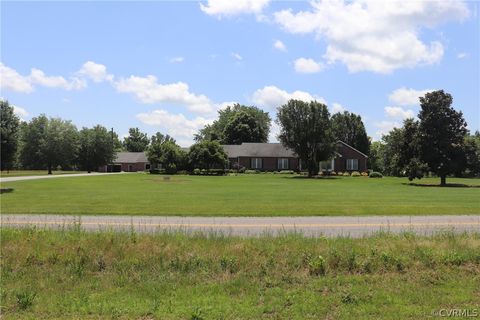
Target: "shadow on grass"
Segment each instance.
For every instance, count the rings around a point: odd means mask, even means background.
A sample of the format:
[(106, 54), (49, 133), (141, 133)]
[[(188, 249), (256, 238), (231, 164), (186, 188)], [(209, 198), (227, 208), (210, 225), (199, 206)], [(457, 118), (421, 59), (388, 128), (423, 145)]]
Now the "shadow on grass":
[(294, 176), (285, 176), (281, 178), (298, 179), (340, 179), (343, 177), (331, 176), (316, 176), (310, 177), (302, 175), (298, 175)]
[(412, 183), (401, 183), (404, 185), (419, 187), (431, 187), (450, 188), (480, 188), (480, 185), (470, 185), (464, 184), (448, 183), (444, 186), (442, 186), (439, 184), (430, 184)]
[(13, 192), (15, 190), (12, 188), (0, 188), (0, 194)]

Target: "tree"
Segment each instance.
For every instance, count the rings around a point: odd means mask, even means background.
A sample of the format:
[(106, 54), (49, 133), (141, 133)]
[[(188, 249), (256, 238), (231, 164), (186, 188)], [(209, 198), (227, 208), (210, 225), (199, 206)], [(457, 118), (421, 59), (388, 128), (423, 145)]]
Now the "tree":
[(283, 145), (293, 150), (306, 165), (308, 169), (308, 174), (310, 177), (317, 174), (319, 169), (319, 162), (323, 160), (327, 160), (333, 156), (336, 146), (336, 140), (333, 134), (330, 116), (326, 105), (316, 101), (306, 102), (291, 99), (288, 103), (278, 108), (277, 121), (280, 126), (280, 133), (279, 138)]
[(463, 117), (462, 112), (458, 112), (452, 108), (452, 96), (442, 90), (427, 93), (424, 97), (420, 97), (420, 101), (421, 109), (418, 116), (420, 120), (419, 131), (419, 140), (421, 155), (421, 160), (426, 163), (430, 171), (440, 176), (442, 186), (446, 186), (446, 176), (459, 170), (460, 166), (465, 163), (464, 140), (467, 133), (466, 123)]
[(465, 174), (469, 176), (473, 176), (477, 177), (480, 176), (480, 134), (477, 130), (474, 135), (469, 135), (465, 137), (465, 153), (466, 159)]
[(129, 131), (129, 136), (124, 138), (124, 140), (123, 144), (126, 150), (130, 152), (142, 152), (146, 150), (150, 142), (148, 137), (146, 133), (142, 133), (138, 128), (130, 128)]
[[(234, 104), (234, 105), (218, 111), (218, 119), (211, 124), (206, 126), (195, 135), (195, 142), (203, 141), (207, 140), (212, 141), (218, 141), (222, 144), (227, 144), (226, 134), (228, 136), (229, 141), (235, 140), (237, 144), (241, 144), (243, 142), (267, 142), (269, 133), (270, 131), (271, 119), (268, 113), (254, 106), (246, 106), (238, 104)], [(238, 131), (241, 127), (242, 139), (234, 139), (234, 134), (240, 132)], [(250, 116), (238, 115), (241, 113), (245, 113)], [(245, 132), (251, 134), (246, 136)], [(227, 125), (230, 128), (227, 130)]]
[(167, 173), (174, 173), (181, 167), (182, 161), (184, 157), (184, 153), (181, 149), (176, 143), (174, 139), (168, 135), (164, 136), (164, 135), (158, 132), (155, 136), (152, 137), (150, 145), (147, 150), (147, 156), (150, 163), (155, 167), (160, 164), (165, 169)]
[(81, 168), (89, 172), (97, 170), (101, 166), (112, 162), (114, 157), (114, 141), (112, 141), (112, 133), (108, 131), (105, 127), (98, 125), (90, 129), (88, 128), (83, 128), (79, 133), (79, 151), (77, 160)]
[(370, 169), (377, 172), (385, 173), (385, 167), (383, 155), (385, 146), (381, 141), (375, 141), (371, 143), (368, 161)]
[(258, 142), (262, 141), (265, 142), (267, 141), (264, 136), (264, 132), (261, 130), (261, 126), (259, 126), (255, 117), (255, 116), (250, 113), (243, 111), (237, 113), (230, 119), (225, 127), (223, 134), (223, 144), (240, 144), (244, 142)]
[(189, 163), (192, 168), (209, 169), (217, 167), (223, 168), (227, 165), (228, 161), (228, 157), (225, 152), (222, 146), (216, 141), (201, 141), (191, 146), (188, 156)]
[(44, 114), (32, 119), (22, 132), (20, 158), (23, 165), (30, 168), (47, 168), (50, 175), (53, 168), (57, 166), (68, 167), (74, 163), (77, 156), (78, 146), (78, 132), (76, 128), (70, 121), (66, 121), (59, 118), (47, 118)]
[(19, 118), (15, 115), (13, 106), (10, 105), (8, 101), (0, 100), (0, 119), (1, 155), (1, 170), (10, 169), (14, 160), (16, 153), (18, 145), (18, 134), (20, 122)]
[(370, 141), (367, 135), (364, 125), (360, 116), (350, 112), (346, 111), (342, 113), (337, 113), (333, 115), (331, 119), (332, 121), (333, 132), (336, 139), (340, 140), (346, 143), (360, 151), (366, 154), (369, 154), (370, 145)]
[(408, 177), (410, 181), (416, 178), (421, 179), (427, 170), (427, 167), (420, 158), (419, 137), (419, 122), (411, 118), (404, 120), (402, 131), (402, 138), (400, 144), (398, 159), (398, 166), (402, 173)]
[(384, 167), (384, 174), (392, 176), (403, 176), (402, 169), (400, 163), (400, 158), (401, 150), (403, 143), (403, 136), (404, 138), (403, 128), (395, 128), (387, 134), (382, 136), (382, 143), (384, 147), (382, 154), (382, 160)]

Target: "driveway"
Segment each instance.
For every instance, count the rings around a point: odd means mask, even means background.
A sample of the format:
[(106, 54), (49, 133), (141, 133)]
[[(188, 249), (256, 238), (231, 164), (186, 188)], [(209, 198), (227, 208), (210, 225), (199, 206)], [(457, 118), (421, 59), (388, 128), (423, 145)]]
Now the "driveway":
[(123, 174), (127, 172), (119, 172), (103, 173), (93, 172), (91, 173), (67, 174), (48, 175), (30, 176), (24, 176), (12, 177), (0, 178), (0, 183), (27, 180), (48, 179), (62, 178), (71, 177), (94, 176), (108, 175), (119, 174)]
[(151, 233), (161, 231), (183, 231), (189, 233), (200, 232), (239, 236), (260, 236), (265, 234), (278, 235), (289, 233), (297, 233), (307, 236), (325, 236), (330, 237), (343, 236), (358, 237), (367, 236), (380, 231), (396, 233), (411, 232), (420, 235), (427, 235), (446, 231), (459, 232), (480, 232), (480, 215), (468, 215), (454, 216), (450, 215), (434, 216), (374, 216), (352, 217), (345, 216), (339, 217), (176, 217), (154, 216), (94, 216), (36, 215), (2, 214), (1, 219), (1, 225), (11, 227), (22, 227), (35, 226), (56, 229), (79, 225), (86, 231), (92, 231), (109, 230), (121, 232), (130, 232), (132, 229), (140, 233)]

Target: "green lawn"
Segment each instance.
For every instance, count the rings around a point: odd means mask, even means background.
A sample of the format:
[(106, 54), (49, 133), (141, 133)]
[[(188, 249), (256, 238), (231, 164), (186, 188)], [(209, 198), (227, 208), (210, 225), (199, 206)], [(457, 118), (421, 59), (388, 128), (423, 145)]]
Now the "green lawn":
[[(267, 174), (228, 176), (174, 176), (167, 180), (162, 175), (136, 174), (125, 174), (121, 175), (37, 180), (2, 183), (2, 187), (14, 187), (14, 192), (1, 194), (1, 213), (93, 214), (172, 215), (234, 216), (243, 215), (267, 216), (340, 215), (390, 215), (451, 214), (480, 214), (480, 179), (447, 179), (449, 183), (473, 185), (477, 187), (451, 187), (417, 186), (408, 185), (407, 178), (388, 178), (376, 179), (364, 177), (341, 177), (333, 179), (307, 179), (293, 175)], [(438, 179), (421, 179), (420, 184), (439, 184)]]
[(458, 235), (447, 233), (429, 237), (419, 237), (408, 233), (396, 236), (383, 234), (361, 239), (337, 238), (304, 238), (292, 234), (279, 237), (244, 238), (160, 233), (145, 235), (130, 233), (85, 233), (77, 228), (61, 231), (48, 231), (36, 229), (18, 230), (3, 228), (1, 246), (2, 257), (0, 261), (1, 273), (0, 298), (2, 319), (266, 319), (425, 319), (442, 309), (479, 309), (480, 296), (480, 234)]
[[(48, 175), (48, 170), (11, 170), (9, 171), (0, 171), (0, 177), (4, 178), (9, 177), (30, 176)], [(52, 171), (52, 175), (69, 174), (84, 173), (87, 171), (69, 171), (56, 170)]]

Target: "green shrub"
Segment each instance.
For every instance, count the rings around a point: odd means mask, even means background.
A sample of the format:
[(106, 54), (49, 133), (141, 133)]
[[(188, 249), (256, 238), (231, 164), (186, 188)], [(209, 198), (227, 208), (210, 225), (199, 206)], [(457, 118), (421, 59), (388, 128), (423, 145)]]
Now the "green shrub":
[(309, 273), (312, 275), (322, 275), (322, 276), (326, 274), (326, 263), (325, 259), (322, 256), (318, 256), (314, 258), (311, 258), (308, 265), (309, 267)]
[(360, 177), (361, 176), (360, 172), (356, 171), (353, 171), (351, 174), (352, 177)]
[(151, 169), (149, 170), (150, 174), (161, 174), (166, 172), (162, 169), (155, 168), (157, 169)]
[(331, 170), (330, 175), (335, 176), (338, 174), (334, 171), (332, 171)]
[(244, 173), (247, 174), (259, 174), (260, 172), (260, 170), (245, 170)]
[(350, 173), (349, 172), (345, 172), (344, 171), (343, 176), (350, 176)]
[(29, 308), (33, 305), (34, 300), (36, 297), (36, 293), (28, 291), (24, 291), (16, 294), (16, 299), (17, 305), (20, 310), (25, 310)]
[(383, 176), (381, 173), (377, 172), (371, 172), (369, 176), (371, 178), (382, 178)]
[(343, 172), (339, 171), (337, 173), (338, 176), (342, 176), (343, 174)]
[(365, 177), (369, 175), (368, 172), (363, 172), (360, 174), (364, 177)]
[(294, 171), (292, 170), (282, 170), (277, 173), (284, 174), (294, 174)]
[(195, 168), (193, 171), (193, 174), (196, 175), (200, 175), (201, 174), (201, 170), (199, 168)]

